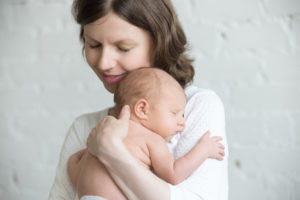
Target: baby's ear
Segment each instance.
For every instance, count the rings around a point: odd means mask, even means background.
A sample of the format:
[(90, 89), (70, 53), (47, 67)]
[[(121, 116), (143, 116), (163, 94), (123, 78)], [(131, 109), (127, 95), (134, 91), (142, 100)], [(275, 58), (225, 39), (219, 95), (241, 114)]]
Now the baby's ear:
[(139, 99), (136, 103), (134, 107), (134, 111), (136, 116), (137, 116), (137, 118), (141, 119), (146, 120), (148, 119), (148, 115), (147, 115), (149, 111), (150, 107), (148, 101), (142, 98), (143, 99)]

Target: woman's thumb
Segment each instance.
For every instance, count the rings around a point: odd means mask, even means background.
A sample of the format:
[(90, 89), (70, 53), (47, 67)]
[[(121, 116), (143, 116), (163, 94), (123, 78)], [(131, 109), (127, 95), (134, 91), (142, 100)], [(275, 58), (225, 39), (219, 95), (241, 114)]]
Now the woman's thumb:
[(127, 105), (125, 105), (121, 110), (119, 117), (119, 119), (128, 121), (130, 118), (130, 107)]

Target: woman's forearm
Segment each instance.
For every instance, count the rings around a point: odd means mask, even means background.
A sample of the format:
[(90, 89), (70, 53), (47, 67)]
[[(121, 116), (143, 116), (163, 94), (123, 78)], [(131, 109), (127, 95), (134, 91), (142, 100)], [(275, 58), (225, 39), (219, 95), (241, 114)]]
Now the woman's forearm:
[(151, 200), (155, 199), (170, 200), (170, 193), (168, 184), (154, 175), (151, 171), (144, 168), (128, 151), (123, 143), (123, 139), (125, 139), (127, 135), (129, 126), (130, 112), (129, 106), (124, 106), (121, 111), (118, 119), (111, 116), (107, 116), (100, 121), (90, 133), (87, 142), (88, 149), (90, 153), (98, 158), (100, 162), (104, 165), (114, 180), (127, 197), (131, 200)]
[(114, 180), (124, 193), (130, 200), (137, 200), (141, 199), (146, 200), (151, 200), (155, 199), (168, 200), (170, 199), (170, 193), (168, 184), (164, 181), (159, 178), (150, 171), (140, 164), (128, 151), (121, 141), (117, 142), (115, 141), (103, 148), (103, 153), (98, 158), (106, 167), (110, 174)]

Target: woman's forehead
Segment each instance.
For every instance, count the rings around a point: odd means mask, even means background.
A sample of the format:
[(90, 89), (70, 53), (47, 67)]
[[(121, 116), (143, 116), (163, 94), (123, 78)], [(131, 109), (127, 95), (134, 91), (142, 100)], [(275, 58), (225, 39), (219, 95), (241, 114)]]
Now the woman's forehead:
[(139, 39), (141, 37), (145, 37), (146, 34), (147, 36), (147, 31), (144, 30), (128, 22), (121, 18), (117, 15), (113, 13), (110, 13), (105, 16), (95, 21), (84, 26), (84, 35), (90, 38), (92, 38), (96, 40), (104, 37), (106, 38), (110, 38), (113, 40), (130, 40), (134, 41)]

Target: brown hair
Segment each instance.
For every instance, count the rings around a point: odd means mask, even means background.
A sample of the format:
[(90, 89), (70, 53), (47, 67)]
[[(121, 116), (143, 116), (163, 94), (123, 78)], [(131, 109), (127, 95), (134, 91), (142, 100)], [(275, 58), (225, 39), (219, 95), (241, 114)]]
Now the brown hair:
[(149, 32), (153, 40), (153, 44), (152, 66), (154, 66), (162, 69), (175, 78), (183, 88), (184, 87), (193, 80), (194, 74), (194, 69), (191, 63), (193, 60), (188, 57), (185, 53), (187, 49), (187, 41), (183, 30), (178, 20), (174, 9), (170, 0), (74, 0), (72, 12), (77, 23), (81, 25), (80, 38), (84, 43), (83, 31), (84, 33), (84, 25), (91, 23), (111, 12), (113, 12), (126, 21)]

